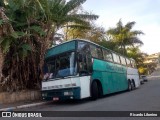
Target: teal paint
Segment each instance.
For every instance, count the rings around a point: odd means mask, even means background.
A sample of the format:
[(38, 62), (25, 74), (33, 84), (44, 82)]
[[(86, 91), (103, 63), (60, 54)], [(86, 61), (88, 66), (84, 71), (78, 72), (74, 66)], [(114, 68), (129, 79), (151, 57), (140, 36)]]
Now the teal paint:
[(94, 59), (93, 67), (93, 71), (92, 78), (93, 80), (96, 79), (100, 80), (101, 84), (102, 82), (103, 92), (105, 94), (107, 94), (120, 91), (126, 90), (128, 88), (127, 73), (127, 68), (124, 66), (117, 64), (113, 64), (115, 63), (100, 60), (96, 59)]
[[(127, 74), (127, 70), (126, 66), (124, 66), (110, 62), (105, 61), (96, 59), (94, 59), (93, 67), (92, 80), (98, 79), (102, 83), (103, 93), (106, 94), (112, 93), (125, 90), (128, 88)], [(69, 51), (76, 50), (76, 42), (78, 42), (74, 40), (66, 43), (64, 43), (58, 46), (56, 46), (50, 49), (46, 52), (45, 58), (47, 58), (53, 56)], [(70, 96), (65, 96), (61, 94), (64, 92), (64, 89), (57, 89), (59, 90), (55, 90), (41, 91), (43, 92), (41, 93), (46, 92), (50, 94), (46, 97), (44, 98), (47, 100), (52, 100), (54, 96), (55, 97), (58, 97), (63, 100), (68, 99), (70, 99)], [(75, 89), (71, 88), (70, 90), (72, 91), (73, 89), (74, 93), (73, 99), (80, 99), (80, 87), (79, 89)]]
[(46, 58), (59, 54), (60, 54), (64, 52), (71, 51), (71, 50), (75, 50), (76, 46), (76, 41), (70, 41), (66, 43), (64, 43), (62, 44), (54, 47), (48, 50), (47, 51), (45, 55), (45, 59)]

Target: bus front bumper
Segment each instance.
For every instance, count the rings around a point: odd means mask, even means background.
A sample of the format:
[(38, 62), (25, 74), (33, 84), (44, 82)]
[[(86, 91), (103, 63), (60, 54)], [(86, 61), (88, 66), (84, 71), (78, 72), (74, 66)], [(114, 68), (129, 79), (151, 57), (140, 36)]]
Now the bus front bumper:
[(49, 90), (41, 91), (42, 93), (42, 98), (45, 100), (60, 100), (75, 99), (80, 99), (81, 98), (80, 95), (80, 87), (75, 87), (77, 88), (69, 88), (59, 89)]

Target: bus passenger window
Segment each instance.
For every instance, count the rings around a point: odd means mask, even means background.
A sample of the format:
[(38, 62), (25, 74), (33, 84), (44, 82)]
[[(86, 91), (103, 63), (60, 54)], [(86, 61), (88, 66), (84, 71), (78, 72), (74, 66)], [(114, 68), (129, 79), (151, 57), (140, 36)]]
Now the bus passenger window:
[(83, 42), (79, 41), (78, 44), (78, 50), (79, 52), (83, 52), (87, 54), (90, 54), (89, 44), (87, 42)]
[(91, 53), (92, 56), (99, 59), (103, 59), (102, 49), (101, 48), (94, 45), (90, 45)]
[(126, 59), (127, 66), (130, 67), (131, 67), (131, 64), (129, 59)]
[(99, 59), (103, 59), (102, 49), (98, 47), (97, 46), (97, 51), (98, 57)]
[(121, 62), (121, 64), (126, 65), (126, 62), (124, 57), (120, 56)]
[(103, 49), (104, 60), (113, 61), (112, 54), (110, 51)]
[(134, 60), (131, 60), (131, 64), (133, 68), (136, 68), (136, 65)]
[(92, 72), (92, 64), (91, 57), (90, 57), (85, 54), (79, 54), (78, 56), (79, 70), (79, 74), (82, 75), (86, 75)]
[(118, 55), (114, 53), (113, 52), (113, 56), (114, 62), (119, 63), (120, 63), (120, 60)]
[(98, 58), (97, 50), (96, 46), (92, 45), (90, 45), (91, 53), (92, 56), (96, 58)]
[(119, 55), (115, 55), (117, 56), (117, 62), (120, 63), (121, 63)]
[(135, 61), (133, 61), (134, 68), (137, 68)]

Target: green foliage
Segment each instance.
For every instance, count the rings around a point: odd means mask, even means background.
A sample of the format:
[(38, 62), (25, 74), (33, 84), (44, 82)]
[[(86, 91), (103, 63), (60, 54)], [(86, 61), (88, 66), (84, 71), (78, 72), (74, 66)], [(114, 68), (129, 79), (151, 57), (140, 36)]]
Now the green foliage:
[(0, 21), (0, 27), (3, 23), (3, 20), (1, 18)]
[[(66, 25), (66, 23), (76, 23), (72, 25), (78, 24), (83, 25), (84, 25), (84, 26), (88, 24), (90, 24), (85, 20), (95, 20), (99, 17), (97, 15), (91, 14), (78, 14), (73, 12), (71, 12), (85, 2), (87, 0), (71, 0), (67, 2), (66, 2), (63, 0), (58, 0), (56, 3), (56, 1), (49, 5), (52, 9), (50, 11), (51, 16), (50, 17), (54, 23), (57, 27), (58, 29), (61, 26)], [(53, 4), (54, 3), (56, 4)]]
[(31, 51), (32, 49), (30, 45), (28, 44), (23, 43), (25, 44), (21, 45), (21, 48), (27, 51)]
[(47, 35), (46, 34), (43, 29), (39, 26), (34, 26), (36, 25), (32, 26), (31, 25), (30, 29), (35, 31), (36, 32), (41, 36)]
[(74, 25), (70, 26), (69, 24), (69, 28), (64, 30), (66, 30), (66, 35), (68, 39), (74, 39), (78, 38), (82, 39), (86, 39), (90, 40), (99, 44), (105, 40), (105, 31), (103, 27), (100, 27), (93, 24), (91, 24), (84, 26), (78, 25)]
[(115, 43), (111, 41), (107, 41), (104, 39), (101, 41), (95, 42), (98, 44), (104, 47), (112, 50), (115, 51), (119, 52), (119, 53), (121, 52), (116, 50), (119, 50), (116, 48), (116, 44)]
[(3, 51), (3, 53), (7, 53), (9, 50), (10, 46), (12, 42), (10, 38), (4, 38), (6, 39), (1, 38), (0, 43), (1, 47)]
[(134, 59), (136, 62), (138, 67), (145, 66), (143, 64), (145, 53), (142, 53), (139, 48), (140, 47), (131, 47), (127, 49), (127, 56)]
[(118, 22), (116, 27), (112, 28), (110, 28), (107, 32), (108, 35), (111, 41), (116, 43), (118, 47), (122, 49), (123, 50), (123, 54), (126, 55), (127, 55), (127, 51), (126, 48), (132, 46), (138, 45), (142, 45), (144, 43), (136, 36), (138, 35), (145, 34), (141, 31), (137, 30), (132, 30), (132, 29), (135, 24), (134, 20), (133, 22), (129, 22), (125, 25), (123, 25), (121, 20), (118, 21), (120, 22)]
[(16, 32), (12, 32), (11, 35), (14, 39), (16, 39), (26, 36), (26, 33), (18, 31)]
[(32, 51), (32, 49), (30, 45), (26, 43), (25, 43), (21, 45), (19, 49), (19, 54), (20, 58), (24, 58), (27, 57), (28, 53)]
[(9, 19), (5, 21), (0, 19), (0, 26), (3, 22), (7, 23), (3, 25), (2, 28), (3, 33), (0, 39), (0, 45), (4, 52), (5, 62), (3, 68), (3, 74), (7, 82), (4, 84), (8, 87), (3, 89), (5, 90), (9, 87), (9, 90), (30, 89), (35, 89), (38, 84), (40, 88), (40, 83), (42, 79), (42, 69), (44, 57), (45, 52), (53, 41), (53, 36), (55, 35), (55, 31), (62, 27), (83, 28), (88, 27), (89, 23), (88, 20), (94, 20), (98, 18), (98, 16), (93, 14), (80, 14), (74, 11), (76, 9), (87, 0), (71, 0), (67, 2), (64, 0), (6, 0), (8, 4), (4, 4), (3, 0), (0, 1), (0, 7), (2, 4), (5, 10), (5, 14)]

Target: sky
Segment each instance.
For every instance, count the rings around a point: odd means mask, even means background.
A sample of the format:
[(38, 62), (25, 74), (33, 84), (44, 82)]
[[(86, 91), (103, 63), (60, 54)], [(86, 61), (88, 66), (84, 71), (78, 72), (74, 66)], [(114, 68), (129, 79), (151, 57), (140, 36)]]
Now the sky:
[(93, 13), (97, 15), (99, 15), (99, 17), (96, 21), (96, 24), (105, 28), (106, 30), (111, 27), (115, 27), (117, 22), (121, 19), (123, 24), (125, 25), (126, 23), (134, 21), (136, 22), (135, 27), (134, 25), (133, 30), (141, 30), (146, 35), (142, 35), (138, 36), (140, 39), (144, 44), (140, 49), (141, 49), (141, 51), (146, 53), (151, 54), (155, 53), (160, 52), (160, 0), (86, 0), (86, 2), (82, 5), (84, 10)]

